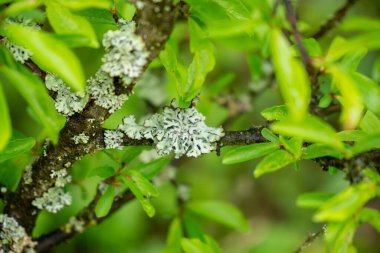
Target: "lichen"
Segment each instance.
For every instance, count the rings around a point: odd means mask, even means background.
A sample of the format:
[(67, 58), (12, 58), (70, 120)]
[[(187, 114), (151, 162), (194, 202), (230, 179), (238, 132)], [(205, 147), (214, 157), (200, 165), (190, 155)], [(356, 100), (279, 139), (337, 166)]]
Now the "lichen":
[(107, 149), (121, 149), (124, 147), (122, 146), (123, 138), (124, 134), (120, 131), (116, 130), (105, 130), (104, 135), (104, 140), (106, 148)]
[(154, 140), (158, 154), (162, 156), (174, 152), (176, 159), (183, 155), (186, 155), (190, 157), (196, 157), (204, 153), (208, 153), (216, 148), (216, 143), (224, 134), (222, 128), (216, 128), (208, 127), (205, 123), (205, 117), (194, 108), (183, 109), (177, 108), (174, 104), (170, 107), (166, 107), (162, 113), (153, 115), (149, 117), (140, 125), (135, 122), (135, 119), (132, 115), (123, 119), (123, 123), (117, 128), (124, 132), (129, 138), (136, 139), (148, 138)]
[(50, 175), (51, 178), (56, 179), (55, 182), (55, 187), (64, 187), (66, 184), (71, 182), (72, 180), (72, 178), (68, 173), (66, 169), (63, 169), (59, 170), (53, 170)]
[(121, 108), (124, 103), (128, 98), (127, 94), (115, 95), (115, 88), (113, 83), (113, 79), (110, 75), (103, 71), (99, 70), (95, 75), (95, 76), (90, 78), (87, 82), (87, 90), (91, 97), (97, 105), (109, 110), (110, 114)]
[(53, 187), (48, 189), (48, 191), (44, 193), (42, 197), (36, 198), (36, 199), (32, 201), (32, 205), (42, 210), (43, 209), (47, 210), (47, 211), (52, 213), (56, 213), (60, 210), (65, 206), (71, 205), (72, 199), (71, 195), (69, 193), (65, 192), (63, 188), (59, 187)]
[(14, 253), (31, 252), (29, 253), (36, 252), (32, 249), (36, 244), (26, 233), (24, 228), (19, 225), (15, 219), (4, 214), (0, 214), (0, 253)]
[[(14, 44), (11, 42), (6, 37), (2, 40), (5, 46), (10, 52), (13, 56), (15, 60), (24, 63), (32, 56), (32, 52), (29, 50), (21, 46)], [(26, 18), (22, 16), (18, 16), (14, 18), (9, 18), (5, 19), (6, 24), (7, 23), (12, 23), (21, 25), (32, 29), (39, 30), (40, 30), (40, 28), (37, 23), (32, 20), (33, 19)]]
[(88, 101), (88, 96), (77, 92), (72, 92), (70, 87), (65, 84), (63, 80), (52, 74), (48, 74), (45, 79), (46, 87), (50, 90), (56, 92), (55, 105), (56, 110), (62, 114), (66, 116), (71, 116), (75, 113), (82, 112), (85, 107)]
[(23, 176), (23, 180), (25, 184), (29, 184), (33, 183), (32, 172), (32, 167), (33, 166), (29, 165), (25, 168)]
[(80, 233), (82, 233), (84, 231), (85, 227), (85, 222), (82, 220), (80, 220), (73, 216), (69, 220), (62, 229), (67, 233), (71, 233), (73, 231)]
[(123, 81), (127, 84), (131, 83), (133, 80), (141, 75), (146, 64), (149, 54), (141, 37), (135, 34), (135, 23), (133, 22), (128, 23), (124, 21), (121, 21), (121, 26), (119, 30), (113, 31), (108, 31), (103, 38), (103, 46), (105, 47), (106, 53), (102, 59), (103, 63), (102, 70), (108, 73), (112, 77), (121, 77)]
[(79, 134), (74, 136), (73, 138), (72, 136), (72, 140), (73, 140), (75, 144), (84, 144), (88, 143), (89, 139), (89, 136), (88, 136), (83, 132)]

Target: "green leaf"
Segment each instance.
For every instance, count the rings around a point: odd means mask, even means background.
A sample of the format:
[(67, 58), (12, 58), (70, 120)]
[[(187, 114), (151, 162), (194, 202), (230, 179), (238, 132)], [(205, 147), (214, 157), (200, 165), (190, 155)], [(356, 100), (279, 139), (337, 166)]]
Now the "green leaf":
[(194, 239), (182, 238), (181, 240), (181, 244), (183, 249), (185, 253), (214, 253), (211, 247), (198, 239)]
[(227, 15), (231, 17), (232, 18), (240, 20), (249, 19), (250, 17), (250, 13), (246, 5), (240, 0), (210, 0), (216, 3), (220, 6), (226, 11)]
[(130, 189), (137, 199), (143, 208), (143, 209), (149, 217), (153, 217), (155, 214), (155, 209), (149, 200), (150, 199), (146, 199), (143, 193), (139, 187), (132, 181), (134, 180), (129, 179), (127, 175), (127, 177), (122, 176), (121, 178), (125, 185)]
[(199, 217), (195, 217), (194, 215), (188, 212), (182, 217), (184, 227), (185, 229), (185, 233), (188, 237), (193, 238), (197, 238), (203, 240), (201, 241), (206, 241), (205, 234), (199, 221), (198, 220)]
[(5, 149), (1, 154), (0, 152), (0, 163), (5, 161), (6, 160), (16, 157), (23, 153), (27, 152), (33, 148), (35, 144), (35, 139), (30, 137), (31, 138), (23, 138), (11, 139)]
[(243, 215), (238, 208), (229, 203), (215, 200), (195, 200), (190, 202), (186, 206), (186, 208), (196, 214), (229, 227), (243, 231), (247, 230), (249, 226), (246, 220)]
[(93, 176), (97, 176), (101, 178), (105, 179), (109, 177), (110, 177), (115, 174), (115, 169), (113, 167), (109, 166), (99, 166), (101, 167), (97, 167), (91, 170), (88, 176), (90, 177)]
[(340, 25), (339, 29), (346, 31), (369, 31), (380, 30), (380, 21), (377, 19), (368, 17), (360, 16), (352, 16), (344, 20), (344, 22)]
[(271, 172), (278, 170), (295, 161), (297, 160), (288, 152), (284, 150), (278, 150), (266, 156), (256, 167), (254, 171), (254, 175), (256, 178), (266, 173)]
[(47, 93), (44, 85), (38, 77), (32, 74), (26, 70), (21, 66), (21, 71), (14, 70), (4, 65), (0, 67), (0, 75), (4, 76), (7, 79), (16, 87), (23, 97), (28, 103), (37, 117), (44, 127), (49, 137), (54, 143), (58, 143), (58, 136), (62, 126), (64, 122), (64, 118), (57, 113), (52, 100)]
[(273, 123), (271, 127), (274, 132), (288, 136), (295, 137), (299, 137), (307, 141), (327, 144), (335, 147), (341, 149), (343, 148), (343, 144), (340, 140), (334, 129), (329, 125), (320, 119), (314, 116), (310, 115), (300, 122), (282, 121)]
[(338, 150), (333, 147), (329, 146), (330, 145), (316, 143), (316, 144), (309, 145), (303, 152), (302, 159), (313, 159), (321, 157), (333, 157), (338, 159), (342, 159), (343, 158), (343, 154)]
[(143, 164), (134, 168), (134, 170), (138, 171), (148, 179), (151, 179), (156, 175), (167, 165), (170, 160), (171, 159), (167, 157), (164, 157), (157, 159), (145, 164)]
[(130, 170), (126, 173), (129, 175), (130, 175), (132, 180), (136, 186), (141, 192), (144, 196), (148, 198), (152, 197), (156, 197), (160, 194), (159, 193), (156, 187), (146, 178), (139, 172), (135, 170)]
[(190, 50), (194, 53), (194, 57), (188, 69), (187, 81), (185, 89), (184, 100), (186, 101), (190, 101), (198, 94), (204, 83), (206, 79), (208, 73), (214, 68), (215, 62), (214, 52), (214, 48), (211, 42), (205, 37), (204, 32), (194, 19), (189, 18), (188, 23), (189, 27), (190, 39)]
[(369, 200), (376, 196), (376, 184), (373, 182), (361, 182), (361, 183), (351, 186), (335, 196), (322, 205), (314, 216), (313, 219), (318, 222), (327, 221), (335, 221), (340, 222), (349, 219), (353, 215)]
[(360, 128), (364, 131), (369, 134), (373, 134), (378, 133), (380, 132), (380, 120), (375, 114), (368, 110), (362, 119), (362, 120), (360, 123)]
[(166, 245), (163, 251), (163, 253), (181, 253), (181, 239), (183, 235), (181, 224), (181, 221), (178, 217), (172, 220), (169, 230), (169, 231), (166, 242)]
[(378, 133), (376, 134), (368, 135), (355, 143), (354, 145), (350, 147), (350, 151), (352, 152), (352, 155), (355, 155), (366, 152), (371, 150), (380, 148), (380, 133)]
[(334, 79), (334, 83), (339, 90), (341, 94), (338, 98), (343, 105), (343, 109), (341, 115), (341, 120), (345, 129), (354, 129), (358, 124), (361, 118), (363, 109), (362, 97), (361, 97), (355, 81), (347, 71), (339, 66), (331, 66), (328, 68), (328, 72), (331, 73)]
[(321, 206), (334, 196), (333, 194), (324, 192), (310, 192), (308, 193), (304, 193), (299, 196), (298, 197), (296, 203), (296, 204), (298, 207), (315, 209), (320, 207)]
[(333, 222), (335, 223), (329, 222), (327, 228), (327, 232), (325, 236), (327, 243), (326, 252), (337, 253), (353, 253), (357, 251), (352, 249), (352, 242), (355, 232), (357, 226), (357, 222), (353, 219), (349, 219), (344, 222)]
[(110, 11), (102, 9), (82, 9), (84, 10), (77, 11), (76, 14), (86, 18), (92, 24), (96, 24), (109, 25), (115, 28), (116, 30), (117, 26), (114, 20)]
[(58, 40), (53, 38), (50, 34), (42, 31), (34, 30), (15, 24), (3, 24), (3, 26), (6, 30), (6, 36), (14, 43), (28, 49), (33, 53), (32, 58), (42, 69), (56, 74), (57, 75), (76, 91), (82, 91), (83, 93), (86, 84), (84, 74), (79, 60), (75, 55), (68, 47)]
[(277, 136), (271, 131), (267, 128), (263, 128), (261, 132), (261, 135), (266, 139), (272, 142), (277, 144), (281, 144), (281, 141), (280, 141), (278, 136)]
[[(12, 133), (11, 122), (9, 115), (7, 103), (4, 92), (3, 91), (1, 83), (0, 86), (0, 123), (1, 121), (0, 128), (0, 152), (6, 147)], [(1, 152), (0, 154), (0, 158), (2, 156)]]
[(95, 213), (98, 218), (105, 217), (109, 212), (112, 206), (115, 195), (115, 190), (114, 186), (110, 185), (107, 188), (107, 189), (103, 195), (102, 195), (98, 201), (95, 209)]
[(278, 106), (274, 106), (266, 109), (261, 112), (261, 115), (266, 119), (269, 121), (282, 120), (286, 119), (288, 116), (288, 109), (286, 105), (282, 105)]
[(301, 138), (297, 137), (295, 137), (288, 139), (282, 136), (280, 136), (280, 140), (285, 148), (287, 150), (294, 155), (295, 158), (299, 159), (300, 155), (301, 157), (302, 149), (302, 144), (303, 142)]
[[(97, 1), (91, 0), (57, 0), (59, 1), (59, 3), (68, 8), (77, 10), (90, 8), (94, 8), (109, 9), (112, 5), (112, 1), (108, 0), (95, 0)], [(48, 3), (52, 0), (45, 0), (45, 3)]]
[(269, 142), (267, 143), (258, 143), (240, 147), (234, 149), (228, 152), (223, 158), (223, 163), (226, 164), (234, 164), (244, 162), (246, 161), (255, 159), (270, 153), (278, 149), (279, 149), (279, 145), (275, 143)]
[(359, 141), (363, 138), (367, 136), (367, 133), (363, 132), (365, 131), (357, 130), (346, 130), (337, 133), (341, 141)]
[(46, 11), (49, 21), (54, 30), (57, 34), (72, 35), (80, 35), (84, 36), (88, 41), (87, 46), (95, 48), (99, 48), (99, 44), (94, 30), (90, 23), (83, 17), (76, 15), (72, 13), (66, 8), (61, 5), (57, 2), (53, 1), (46, 1), (46, 7), (47, 5)]
[(308, 39), (303, 39), (302, 41), (310, 56), (313, 57), (317, 57), (322, 55), (322, 50), (318, 41), (313, 38), (306, 38)]
[(362, 100), (366, 107), (370, 110), (375, 113), (379, 116), (380, 114), (380, 89), (379, 85), (369, 78), (361, 74), (357, 73), (352, 73), (352, 77), (355, 81)]
[(377, 210), (369, 208), (364, 208), (360, 211), (359, 216), (359, 220), (362, 222), (366, 222), (373, 226), (377, 231), (379, 234), (380, 232), (380, 212)]
[(276, 76), (277, 78), (282, 96), (289, 110), (290, 115), (293, 119), (300, 120), (307, 114), (310, 97), (310, 83), (306, 71), (299, 60), (294, 57), (294, 53), (286, 39), (279, 29), (273, 29), (271, 33), (270, 44), (272, 59)]
[(355, 71), (358, 67), (361, 61), (367, 53), (369, 51), (365, 48), (360, 48), (355, 51), (351, 52), (350, 52), (344, 56), (341, 62), (342, 65), (346, 70), (351, 71)]

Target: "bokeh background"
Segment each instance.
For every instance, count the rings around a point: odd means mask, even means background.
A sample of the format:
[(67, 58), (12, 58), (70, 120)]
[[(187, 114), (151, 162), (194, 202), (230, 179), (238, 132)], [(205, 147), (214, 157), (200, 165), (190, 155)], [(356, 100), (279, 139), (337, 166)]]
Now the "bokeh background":
[[(190, 199), (216, 199), (231, 202), (241, 209), (250, 224), (250, 228), (247, 232), (235, 231), (204, 219), (201, 224), (207, 233), (216, 239), (226, 253), (292, 252), (299, 247), (310, 233), (320, 230), (322, 225), (311, 222), (313, 211), (300, 208), (295, 205), (298, 194), (310, 191), (339, 192), (347, 183), (342, 173), (331, 174), (321, 170), (314, 162), (302, 162), (299, 170), (290, 166), (275, 173), (271, 173), (254, 180), (252, 174), (256, 161), (227, 166), (222, 164), (221, 158), (212, 153), (196, 159), (183, 158), (170, 162), (164, 170), (177, 171), (177, 182), (187, 185)], [(259, 46), (255, 38), (245, 35), (214, 40), (217, 60), (215, 68), (209, 75), (197, 108), (205, 116), (209, 125), (214, 126), (223, 125), (226, 130), (246, 129), (254, 125), (266, 124), (259, 112), (270, 106), (283, 104), (276, 86), (270, 63), (262, 58), (257, 68), (257, 51)], [(169, 225), (178, 208), (176, 190), (171, 183), (162, 179), (159, 186), (160, 196), (152, 201), (158, 212), (154, 218), (148, 218), (137, 201), (130, 202), (103, 223), (90, 229), (66, 243), (49, 252), (58, 252), (105, 253), (160, 252), (164, 247)], [(105, 124), (106, 128), (115, 128), (120, 122), (123, 116), (133, 114), (139, 118), (157, 111), (176, 97), (174, 85), (167, 76), (159, 61), (155, 61), (138, 84), (135, 92), (120, 110), (115, 113)], [(89, 202), (94, 194), (99, 178), (87, 176), (94, 167), (112, 163), (108, 156), (101, 152), (86, 157), (81, 161), (77, 162), (72, 170), (74, 181), (69, 187), (74, 197), (74, 204), (54, 216), (46, 213), (40, 215), (34, 234), (38, 236), (61, 226), (74, 214)], [(345, 3), (345, 0), (301, 0), (294, 1), (302, 28), (307, 34), (311, 34)], [(41, 128), (34, 121), (25, 103), (15, 89), (8, 85), (5, 87), (15, 129), (26, 135), (40, 137)], [(371, 227), (364, 225), (355, 234), (355, 243), (359, 252), (368, 253), (380, 252), (380, 237)], [(90, 76), (99, 68), (103, 51), (79, 47), (76, 51), (80, 56), (87, 75)], [(178, 21), (172, 38), (178, 42), (181, 61), (189, 63), (192, 57), (188, 49), (189, 38), (187, 34), (186, 21)], [(354, 15), (364, 15), (380, 18), (380, 0), (361, 0), (348, 12), (347, 17)], [(371, 53), (366, 56), (359, 68), (364, 74), (371, 75), (380, 59), (378, 53)], [(24, 165), (28, 162), (28, 157), (3, 164), (1, 173), (9, 168), (13, 168), (12, 176), (17, 180), (20, 176)], [(324, 252), (324, 240), (319, 237), (305, 252)], [(321, 40), (322, 47), (325, 51), (332, 37), (341, 32), (337, 28)], [(119, 2), (119, 10), (126, 19), (131, 18), (131, 10)], [(144, 153), (133, 161), (129, 166), (135, 166), (143, 162), (148, 153)], [(103, 25), (96, 28), (99, 37), (109, 28)], [(231, 148), (222, 148), (221, 156)], [(372, 205), (379, 206), (375, 201)]]

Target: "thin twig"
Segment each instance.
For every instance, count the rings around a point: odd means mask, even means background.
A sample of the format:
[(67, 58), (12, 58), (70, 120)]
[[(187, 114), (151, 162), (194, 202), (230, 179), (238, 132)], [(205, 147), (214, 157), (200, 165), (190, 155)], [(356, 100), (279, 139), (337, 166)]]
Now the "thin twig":
[(300, 247), (296, 249), (294, 253), (299, 253), (303, 251), (305, 249), (311, 246), (311, 245), (314, 241), (325, 233), (326, 233), (326, 225), (322, 225), (324, 226), (319, 230), (317, 232), (311, 233), (308, 235), (306, 239)]
[(347, 0), (346, 4), (344, 5), (334, 13), (333, 17), (327, 21), (324, 25), (321, 26), (318, 32), (317, 32), (313, 35), (310, 37), (315, 37), (313, 38), (318, 39), (322, 37), (326, 34), (332, 29), (334, 28), (336, 24), (342, 20), (345, 16), (349, 8), (350, 8), (359, 0)]
[(311, 58), (306, 49), (302, 41), (300, 33), (297, 25), (297, 21), (295, 12), (291, 3), (290, 0), (284, 0), (284, 5), (285, 3), (287, 17), (291, 25), (292, 29), (293, 35), (295, 39), (301, 55), (302, 61), (310, 77), (313, 78), (315, 73), (312, 65), (311, 64)]

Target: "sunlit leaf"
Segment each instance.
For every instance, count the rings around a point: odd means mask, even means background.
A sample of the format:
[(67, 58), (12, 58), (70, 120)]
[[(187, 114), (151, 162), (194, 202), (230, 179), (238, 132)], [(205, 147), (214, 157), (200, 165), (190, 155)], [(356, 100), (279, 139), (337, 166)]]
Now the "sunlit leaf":
[(293, 119), (300, 120), (307, 114), (310, 97), (310, 83), (305, 69), (299, 60), (295, 58), (292, 49), (281, 31), (277, 29), (273, 29), (271, 33), (270, 44), (272, 59), (278, 83), (283, 97), (289, 110), (290, 115)]
[(369, 134), (373, 134), (378, 133), (380, 132), (380, 119), (374, 114), (370, 111), (367, 111), (362, 120), (360, 123), (360, 128), (364, 131)]
[(281, 106), (274, 106), (266, 109), (261, 112), (261, 115), (266, 119), (269, 121), (280, 120), (286, 119), (288, 116), (288, 110), (287, 106), (283, 105), (279, 105)]
[(114, 186), (110, 185), (109, 185), (103, 195), (101, 196), (96, 205), (95, 212), (96, 216), (99, 218), (106, 216), (109, 212), (112, 206), (115, 195), (115, 190)]
[(3, 91), (1, 83), (0, 85), (0, 123), (1, 121), (0, 128), (0, 152), (5, 148), (10, 138), (12, 133), (11, 122), (9, 115), (7, 103), (4, 92)]
[(267, 143), (260, 143), (248, 145), (236, 148), (228, 152), (223, 158), (223, 163), (226, 164), (233, 164), (255, 159), (270, 153), (278, 149), (279, 149), (279, 145), (275, 143), (269, 142)]
[(254, 177), (258, 177), (266, 173), (272, 172), (280, 169), (288, 165), (296, 160), (290, 153), (284, 150), (278, 150), (266, 156), (256, 167), (254, 171)]
[(324, 192), (310, 192), (308, 193), (304, 193), (299, 196), (298, 195), (297, 201), (296, 203), (298, 207), (307, 208), (311, 208), (313, 209), (318, 208), (321, 206), (334, 196), (333, 194)]
[(27, 152), (33, 148), (35, 144), (35, 139), (30, 137), (31, 138), (13, 138), (11, 139), (3, 152), (0, 153), (0, 163), (6, 160), (16, 157), (21, 154)]
[(6, 36), (14, 43), (29, 49), (32, 53), (32, 59), (44, 70), (54, 73), (64, 80), (65, 82), (75, 90), (80, 91), (84, 91), (85, 85), (85, 77), (79, 60), (71, 50), (64, 44), (47, 33), (42, 31), (33, 30), (16, 24), (4, 24), (6, 31)]
[(181, 224), (181, 220), (179, 218), (175, 218), (171, 223), (166, 241), (166, 245), (163, 251), (163, 253), (181, 253), (181, 239), (183, 235)]

